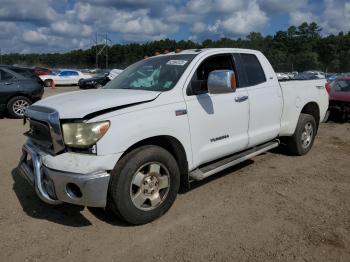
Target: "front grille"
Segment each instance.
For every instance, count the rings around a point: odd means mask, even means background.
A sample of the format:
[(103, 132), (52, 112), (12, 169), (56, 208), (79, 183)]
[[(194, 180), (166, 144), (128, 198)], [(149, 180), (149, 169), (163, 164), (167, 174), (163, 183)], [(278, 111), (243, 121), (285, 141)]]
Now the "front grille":
[(59, 116), (58, 112), (53, 109), (47, 107), (37, 106), (31, 106), (26, 109), (25, 115), (25, 119), (28, 119), (30, 124), (30, 130), (24, 134), (29, 137), (30, 137), (33, 142), (39, 147), (45, 151), (53, 155), (62, 152), (65, 148), (61, 128)]
[(29, 131), (26, 132), (25, 135), (31, 138), (36, 145), (42, 148), (43, 148), (47, 151), (53, 151), (53, 147), (50, 129), (47, 123), (42, 122), (34, 120), (35, 119), (29, 119), (30, 127)]

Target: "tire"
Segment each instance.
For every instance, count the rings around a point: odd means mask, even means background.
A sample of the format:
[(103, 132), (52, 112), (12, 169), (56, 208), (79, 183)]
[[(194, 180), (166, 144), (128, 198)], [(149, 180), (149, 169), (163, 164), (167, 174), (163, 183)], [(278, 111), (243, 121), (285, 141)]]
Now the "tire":
[(32, 102), (26, 97), (22, 96), (18, 96), (11, 99), (10, 100), (7, 105), (7, 110), (11, 118), (23, 118), (24, 112), (26, 108), (32, 104)]
[(95, 86), (96, 89), (99, 89), (103, 87), (103, 85), (99, 83), (98, 82)]
[(328, 122), (329, 118), (330, 120), (331, 111), (328, 109), (323, 120), (323, 122), (326, 122), (324, 123)]
[(166, 150), (158, 146), (147, 145), (134, 150), (129, 153), (119, 161), (112, 172), (108, 193), (108, 207), (120, 218), (131, 224), (138, 225), (150, 222), (161, 216), (171, 207), (175, 200), (179, 189), (180, 181), (180, 172), (176, 161), (172, 155)]
[(317, 131), (317, 126), (314, 117), (308, 114), (302, 114), (304, 113), (300, 114), (299, 118), (295, 132), (292, 136), (288, 138), (287, 143), (287, 148), (292, 154), (299, 155), (299, 156), (304, 155), (308, 153), (312, 147)]
[(52, 87), (53, 83), (53, 80), (49, 79), (46, 79), (44, 82), (44, 86), (47, 87)]

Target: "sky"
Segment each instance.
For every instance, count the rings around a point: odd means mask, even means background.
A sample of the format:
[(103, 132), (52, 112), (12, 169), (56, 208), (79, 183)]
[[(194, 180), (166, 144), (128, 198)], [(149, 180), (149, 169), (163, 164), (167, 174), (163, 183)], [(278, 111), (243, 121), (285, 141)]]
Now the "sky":
[(236, 38), (245, 36), (251, 32), (260, 32), (264, 35), (272, 35), (279, 30), (285, 30), (291, 25), (299, 25), (303, 22), (317, 22), (320, 26), (324, 35), (350, 31), (350, 0), (187, 0), (53, 0), (0, 0), (0, 48), (2, 53), (65, 52), (73, 49), (88, 48), (92, 45), (95, 35), (108, 33), (109, 37), (113, 43), (126, 43), (135, 42), (140, 43), (167, 38), (178, 40), (189, 40), (200, 42), (206, 39), (217, 39), (223, 37)]

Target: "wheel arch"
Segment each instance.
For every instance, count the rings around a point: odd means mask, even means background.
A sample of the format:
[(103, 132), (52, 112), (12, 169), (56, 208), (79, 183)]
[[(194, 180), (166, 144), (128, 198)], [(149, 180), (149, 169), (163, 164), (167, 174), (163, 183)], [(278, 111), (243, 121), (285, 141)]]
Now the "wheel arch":
[(22, 93), (15, 93), (9, 97), (6, 102), (6, 107), (10, 101), (11, 100), (16, 97), (25, 97), (31, 101), (32, 103), (33, 101), (33, 100), (28, 94)]
[(301, 113), (308, 114), (314, 117), (314, 118), (316, 122), (317, 128), (318, 128), (320, 121), (320, 109), (317, 103), (313, 101), (314, 102), (309, 102), (302, 108)]
[(133, 150), (141, 146), (148, 145), (153, 145), (158, 146), (163, 148), (173, 155), (179, 167), (180, 172), (181, 176), (181, 188), (185, 187), (185, 191), (189, 188), (188, 167), (188, 160), (186, 152), (184, 147), (180, 141), (176, 138), (172, 136), (166, 135), (162, 135), (160, 136), (156, 136), (147, 138), (140, 141), (132, 145), (124, 152), (120, 158), (121, 159), (127, 154)]

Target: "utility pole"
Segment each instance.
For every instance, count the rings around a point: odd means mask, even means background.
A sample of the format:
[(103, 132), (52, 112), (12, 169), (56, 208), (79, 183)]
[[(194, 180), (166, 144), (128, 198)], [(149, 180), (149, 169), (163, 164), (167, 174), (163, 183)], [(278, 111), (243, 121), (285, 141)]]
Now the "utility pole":
[(0, 64), (3, 64), (2, 55), (2, 51), (0, 47)]
[[(102, 39), (101, 43), (98, 42), (98, 33), (96, 33), (96, 36), (94, 40), (94, 44), (96, 48), (96, 68), (98, 68), (98, 56), (102, 54), (104, 51), (104, 54), (106, 58), (106, 70), (108, 67), (108, 53), (109, 43), (112, 43), (112, 41), (108, 38), (108, 34), (106, 33), (103, 35), (99, 35)], [(102, 49), (99, 49), (98, 45), (104, 45), (100, 48)]]
[(96, 32), (95, 38), (95, 42), (94, 40), (96, 54), (95, 59), (96, 59), (95, 62), (95, 67), (97, 70), (98, 66), (98, 36)]
[(107, 43), (108, 39), (108, 36), (106, 32), (105, 36), (105, 40), (106, 52), (106, 69), (108, 69), (108, 41)]

